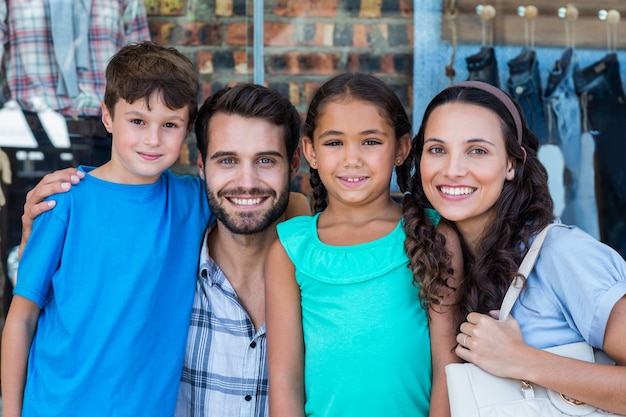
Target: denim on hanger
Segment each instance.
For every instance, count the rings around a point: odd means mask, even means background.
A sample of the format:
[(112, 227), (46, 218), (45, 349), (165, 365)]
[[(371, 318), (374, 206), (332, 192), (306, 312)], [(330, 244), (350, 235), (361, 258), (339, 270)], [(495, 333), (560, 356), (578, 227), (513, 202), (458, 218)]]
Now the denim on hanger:
[(538, 157), (548, 171), (548, 184), (554, 203), (554, 214), (560, 217), (565, 206), (565, 188), (563, 183), (564, 159), (558, 143), (548, 143), (548, 133), (542, 97), (541, 82), (538, 63), (535, 50), (525, 47), (517, 56), (507, 62), (509, 70), (509, 77), (507, 81), (507, 88), (512, 97), (518, 102), (530, 129), (535, 133), (539, 141)]
[(574, 52), (573, 48), (567, 48), (549, 71), (543, 99), (544, 100), (548, 134), (548, 143), (558, 143), (564, 158), (565, 170), (564, 176), (565, 198), (565, 207), (561, 215), (562, 222), (569, 224), (574, 224), (596, 238), (600, 239), (598, 220), (598, 212), (595, 193), (595, 186), (594, 157), (595, 147), (592, 137), (588, 134), (582, 135), (581, 126), (580, 101), (575, 91), (573, 75), (579, 68), (578, 61)]
[(492, 47), (482, 46), (478, 53), (465, 58), (469, 75), (468, 76), (468, 80), (486, 82), (499, 88), (500, 86), (497, 61), (494, 48)]
[(602, 59), (574, 73), (574, 82), (577, 95), (580, 96), (582, 124), (583, 131), (591, 133), (595, 140), (597, 176), (597, 186), (596, 191), (599, 213), (601, 240), (618, 251), (622, 256), (626, 257), (626, 165), (623, 160), (626, 153), (626, 141), (624, 137), (626, 130), (626, 100), (621, 81), (619, 64), (616, 53), (609, 53)]
[(509, 78), (507, 82), (508, 91), (521, 107), (523, 113), (530, 128), (537, 136), (541, 145), (548, 143), (548, 133), (542, 98), (542, 92), (540, 75), (538, 62), (536, 58), (536, 53), (533, 49), (524, 48), (519, 55), (507, 62), (509, 69)]

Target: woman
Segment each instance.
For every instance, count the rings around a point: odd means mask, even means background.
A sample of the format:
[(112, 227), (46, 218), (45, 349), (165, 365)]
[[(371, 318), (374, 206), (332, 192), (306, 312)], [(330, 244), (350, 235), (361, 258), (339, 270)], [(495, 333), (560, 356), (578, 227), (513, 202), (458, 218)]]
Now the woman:
[[(534, 236), (554, 219), (546, 171), (537, 158), (538, 139), (528, 127), (517, 105), (502, 91), (488, 84), (472, 81), (450, 86), (437, 95), (427, 107), (421, 127), (412, 144), (418, 168), (414, 173), (410, 199), (406, 199), (404, 209), (407, 239), (406, 244), (416, 279), (422, 286), (422, 298), (431, 310), (453, 309), (455, 317), (453, 325), (458, 331), (455, 352), (458, 357), (474, 364), (495, 375), (530, 381), (606, 410), (626, 415), (626, 288), (626, 264), (618, 253), (575, 227), (554, 227), (548, 235), (533, 271), (512, 311), (512, 318), (499, 322), (494, 317), (528, 247)], [(433, 208), (458, 231), (463, 246), (465, 277), (462, 282), (442, 279), (436, 274), (422, 273), (436, 263), (429, 253), (419, 249), (425, 239), (431, 239), (435, 253), (442, 253), (442, 239), (434, 240), (432, 228), (425, 216), (425, 208)], [(607, 366), (577, 361), (545, 352), (544, 348), (583, 341), (603, 351), (620, 366)], [(439, 354), (447, 357), (441, 363), (452, 362), (448, 351), (433, 351), (433, 364)]]

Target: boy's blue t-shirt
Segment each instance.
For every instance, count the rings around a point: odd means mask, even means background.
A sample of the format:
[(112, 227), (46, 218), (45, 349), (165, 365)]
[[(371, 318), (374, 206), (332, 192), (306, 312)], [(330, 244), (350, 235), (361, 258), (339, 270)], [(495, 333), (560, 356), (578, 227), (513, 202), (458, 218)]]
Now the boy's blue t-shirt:
[(30, 353), (24, 399), (24, 416), (173, 416), (192, 304), (199, 252), (204, 229), (213, 218), (206, 200), (203, 182), (197, 177), (179, 177), (166, 170), (156, 183), (147, 185), (126, 185), (107, 182), (88, 175), (68, 193), (55, 195), (56, 207), (38, 217), (20, 263), (15, 294), (30, 299), (42, 308)]

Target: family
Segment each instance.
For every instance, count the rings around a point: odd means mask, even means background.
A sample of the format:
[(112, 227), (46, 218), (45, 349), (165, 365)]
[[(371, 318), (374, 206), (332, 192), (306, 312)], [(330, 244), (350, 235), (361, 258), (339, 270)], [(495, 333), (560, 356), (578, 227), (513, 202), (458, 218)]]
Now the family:
[[(496, 314), (531, 242), (546, 225), (556, 222), (545, 169), (537, 157), (538, 139), (528, 126), (516, 102), (495, 86), (475, 81), (452, 84), (431, 99), (415, 137), (404, 106), (387, 83), (367, 73), (342, 73), (322, 83), (310, 102), (304, 122), (290, 101), (270, 88), (244, 83), (218, 90), (198, 107), (198, 79), (192, 63), (175, 49), (146, 42), (124, 46), (108, 64), (101, 122), (113, 136), (111, 160), (97, 168), (82, 166), (49, 174), (28, 194), (23, 217), (23, 248), (17, 283), (2, 338), (2, 416), (82, 416), (450, 416), (444, 366), (467, 361), (495, 375), (531, 381), (613, 413), (626, 414), (626, 262), (617, 252), (573, 226), (552, 228), (509, 319), (498, 322)], [(551, 354), (544, 348), (583, 340), (607, 354), (618, 366), (587, 363)], [(177, 176), (168, 170), (177, 160), (183, 141), (193, 129), (197, 140), (199, 177)], [(313, 214), (306, 198), (288, 190), (302, 156), (308, 161), (314, 198)], [(404, 197), (400, 206), (390, 194), (393, 170)]]

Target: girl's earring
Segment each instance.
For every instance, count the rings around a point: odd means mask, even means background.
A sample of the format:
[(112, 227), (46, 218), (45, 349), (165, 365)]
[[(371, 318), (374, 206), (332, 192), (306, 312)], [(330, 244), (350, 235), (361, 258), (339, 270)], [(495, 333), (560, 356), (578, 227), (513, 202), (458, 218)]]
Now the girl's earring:
[(396, 161), (396, 165), (399, 165), (397, 166), (401, 165), (402, 162), (401, 159), (398, 158)]
[(313, 161), (311, 164), (312, 167), (315, 168), (317, 167), (317, 165), (316, 161)]

